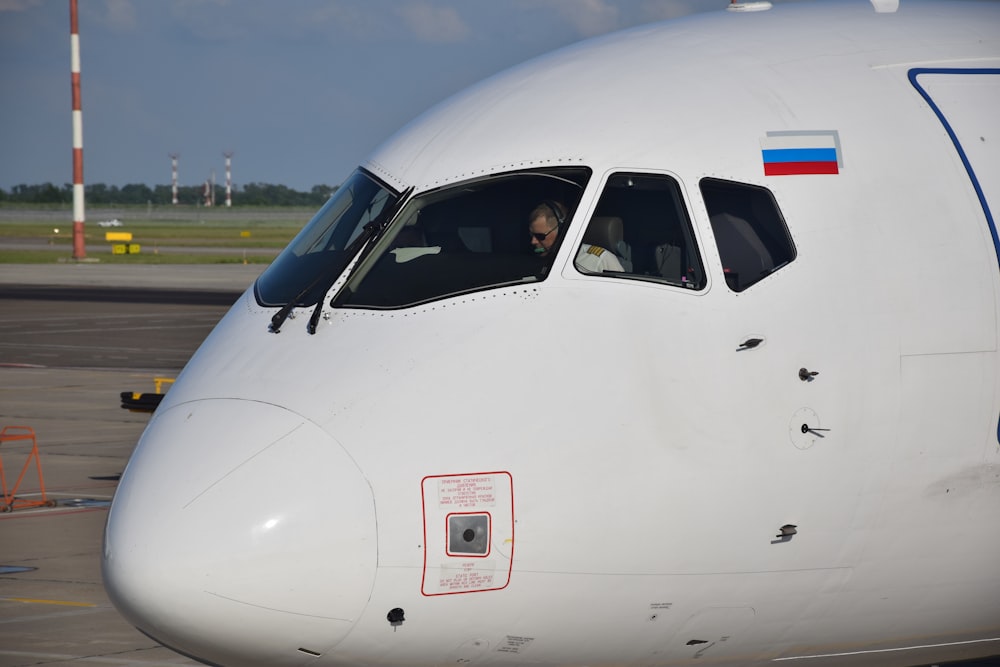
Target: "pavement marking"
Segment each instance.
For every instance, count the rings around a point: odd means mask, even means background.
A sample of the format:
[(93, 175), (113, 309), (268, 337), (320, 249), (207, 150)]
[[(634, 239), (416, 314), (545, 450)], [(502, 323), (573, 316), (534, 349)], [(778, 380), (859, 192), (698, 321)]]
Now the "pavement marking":
[(97, 604), (80, 602), (59, 600), (37, 599), (30, 598), (4, 597), (0, 599), (0, 600), (36, 604), (44, 604), (81, 607), (96, 607)]
[(113, 609), (107, 608), (90, 607), (86, 608), (78, 608), (46, 614), (40, 614), (24, 616), (0, 620), (0, 626), (25, 623), (48, 622), (57, 619), (107, 613), (113, 613)]

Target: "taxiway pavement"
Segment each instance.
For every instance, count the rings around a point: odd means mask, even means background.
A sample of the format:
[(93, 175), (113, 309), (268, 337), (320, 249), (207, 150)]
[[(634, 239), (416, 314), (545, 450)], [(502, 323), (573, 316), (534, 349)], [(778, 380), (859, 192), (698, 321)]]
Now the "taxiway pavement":
[[(120, 408), (121, 391), (153, 392), (155, 377), (174, 377), (229, 306), (265, 267), (261, 265), (135, 265), (70, 264), (64, 265), (0, 265), (0, 427), (24, 427), (34, 431), (47, 498), (55, 501), (55, 507), (18, 507), (0, 514), (0, 667), (79, 665), (196, 665), (136, 631), (117, 613), (104, 592), (99, 568), (102, 536), (108, 506), (128, 458), (149, 418)], [(0, 441), (0, 453), (8, 491), (13, 487), (30, 453), (30, 440)], [(17, 499), (40, 499), (41, 483), (32, 463), (18, 489)], [(23, 429), (11, 429), (8, 434), (26, 434)]]

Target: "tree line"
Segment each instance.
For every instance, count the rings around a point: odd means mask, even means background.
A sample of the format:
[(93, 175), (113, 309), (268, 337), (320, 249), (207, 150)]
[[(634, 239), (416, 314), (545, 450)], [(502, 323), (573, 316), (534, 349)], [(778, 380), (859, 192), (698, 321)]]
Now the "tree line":
[[(323, 204), (337, 188), (325, 185), (316, 185), (308, 192), (297, 191), (286, 186), (263, 183), (250, 183), (238, 188), (233, 187), (232, 202), (233, 206), (304, 206), (317, 207)], [(131, 184), (120, 187), (98, 183), (84, 186), (85, 198), (88, 205), (108, 206), (125, 205), (171, 205), (173, 200), (172, 187), (168, 185), (158, 185), (152, 188), (143, 184)], [(59, 188), (51, 182), (37, 185), (16, 185), (8, 191), (0, 188), (0, 202), (28, 204), (71, 204), (73, 200), (73, 185), (68, 183)], [(178, 205), (198, 206), (205, 204), (205, 186), (178, 186)], [(214, 188), (214, 201), (216, 206), (225, 205), (225, 188), (216, 184)]]

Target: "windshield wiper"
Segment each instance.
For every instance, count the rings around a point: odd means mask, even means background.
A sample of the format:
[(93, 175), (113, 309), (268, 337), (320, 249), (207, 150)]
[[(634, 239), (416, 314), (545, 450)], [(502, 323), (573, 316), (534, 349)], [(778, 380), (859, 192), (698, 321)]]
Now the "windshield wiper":
[[(375, 220), (365, 226), (363, 232), (351, 245), (346, 255), (351, 258), (360, 250), (360, 254), (354, 263), (353, 268), (344, 278), (343, 287), (338, 291), (338, 295), (344, 290), (353, 272), (370, 254), (374, 248), (378, 239), (388, 228), (390, 224), (414, 189), (413, 185), (402, 192), (393, 205), (386, 210)], [(307, 332), (311, 335), (315, 334), (316, 330), (323, 308), (324, 299), (321, 297), (317, 302), (307, 325)], [(331, 307), (337, 301), (337, 294), (331, 301)]]
[[(280, 328), (289, 316), (291, 312), (299, 303), (305, 295), (311, 291), (324, 280), (330, 280), (330, 275), (333, 271), (322, 272), (312, 281), (289, 301), (276, 313), (272, 317), (268, 329), (272, 333), (280, 333)], [(336, 273), (339, 275), (339, 269)]]
[[(344, 251), (345, 262), (332, 264), (328, 270), (320, 273), (277, 312), (272, 317), (267, 330), (273, 333), (280, 333), (280, 328), (305, 296), (319, 286), (323, 285), (322, 294), (317, 300), (317, 305), (321, 306), (326, 293), (339, 276), (350, 261), (362, 248), (384, 225), (383, 221), (388, 220), (384, 214), (365, 225), (363, 231)], [(314, 320), (318, 322), (318, 313), (314, 312), (314, 317), (310, 318), (311, 326), (310, 334), (315, 332), (315, 325)]]

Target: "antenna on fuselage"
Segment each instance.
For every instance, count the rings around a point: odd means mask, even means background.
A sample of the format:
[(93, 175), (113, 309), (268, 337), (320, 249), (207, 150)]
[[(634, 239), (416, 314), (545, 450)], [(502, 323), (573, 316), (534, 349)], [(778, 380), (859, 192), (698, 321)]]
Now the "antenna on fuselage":
[(766, 0), (753, 0), (747, 1), (735, 0), (731, 0), (727, 10), (733, 12), (748, 12), (765, 11), (772, 8), (772, 3)]
[(899, 0), (870, 0), (877, 14), (878, 13), (895, 13), (899, 7)]

